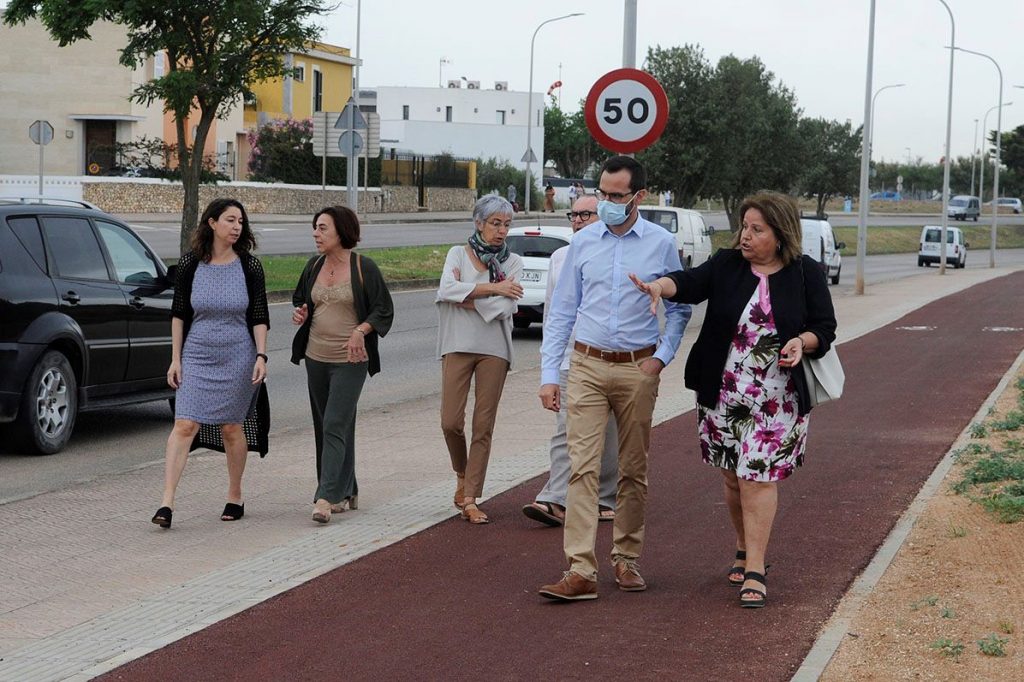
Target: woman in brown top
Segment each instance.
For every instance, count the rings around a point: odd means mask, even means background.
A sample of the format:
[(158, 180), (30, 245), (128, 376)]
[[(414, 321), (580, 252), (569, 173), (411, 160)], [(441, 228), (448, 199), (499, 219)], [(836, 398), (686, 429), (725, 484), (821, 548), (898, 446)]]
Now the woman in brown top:
[(292, 362), (296, 364), (305, 359), (315, 436), (318, 485), (314, 498), (313, 521), (328, 523), (332, 514), (359, 507), (354, 462), (354, 435), (357, 404), (367, 373), (371, 376), (381, 370), (376, 340), (389, 332), (393, 318), (393, 303), (382, 275), (374, 262), (351, 251), (359, 241), (360, 229), (357, 215), (345, 206), (323, 208), (313, 219), (313, 233), (319, 255), (309, 259), (293, 295), (293, 323), (300, 326), (293, 342)]

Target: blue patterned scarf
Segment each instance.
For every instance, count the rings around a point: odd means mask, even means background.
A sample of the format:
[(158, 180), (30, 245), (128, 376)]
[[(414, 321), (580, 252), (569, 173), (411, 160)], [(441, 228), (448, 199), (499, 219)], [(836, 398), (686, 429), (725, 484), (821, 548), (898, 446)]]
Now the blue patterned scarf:
[(489, 270), (489, 279), (492, 283), (504, 281), (506, 277), (500, 264), (508, 260), (510, 252), (507, 244), (503, 242), (501, 246), (492, 246), (482, 239), (479, 231), (474, 231), (467, 241), (474, 253)]

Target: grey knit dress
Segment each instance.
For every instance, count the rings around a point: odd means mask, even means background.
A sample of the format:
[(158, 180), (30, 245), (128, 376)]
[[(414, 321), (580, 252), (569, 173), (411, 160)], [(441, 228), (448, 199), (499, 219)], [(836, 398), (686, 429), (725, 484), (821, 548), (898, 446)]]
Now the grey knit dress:
[(257, 387), (252, 384), (252, 373), (255, 362), (255, 344), (247, 326), (246, 313), (249, 302), (244, 271), (239, 258), (230, 263), (218, 265), (199, 262), (192, 285), (191, 300), (194, 317), (182, 350), (182, 380), (176, 395), (175, 417), (205, 424), (241, 424), (249, 412)]

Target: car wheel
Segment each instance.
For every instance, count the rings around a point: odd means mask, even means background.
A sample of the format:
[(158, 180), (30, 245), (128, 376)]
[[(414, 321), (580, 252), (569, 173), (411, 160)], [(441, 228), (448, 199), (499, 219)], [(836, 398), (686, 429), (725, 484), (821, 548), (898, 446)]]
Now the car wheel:
[(22, 397), (17, 426), (22, 444), (37, 454), (53, 454), (60, 451), (67, 443), (75, 424), (78, 406), (76, 377), (66, 357), (58, 351), (48, 351), (43, 355), (30, 374)]
[(837, 271), (835, 275), (831, 278), (831, 283), (834, 285), (838, 285), (840, 281), (841, 271), (841, 267)]
[(917, 261), (917, 266), (919, 267), (923, 267), (924, 265), (923, 259), (919, 257)]
[(513, 324), (514, 328), (519, 329), (524, 329), (528, 328), (531, 324), (530, 320), (526, 318), (513, 318)]

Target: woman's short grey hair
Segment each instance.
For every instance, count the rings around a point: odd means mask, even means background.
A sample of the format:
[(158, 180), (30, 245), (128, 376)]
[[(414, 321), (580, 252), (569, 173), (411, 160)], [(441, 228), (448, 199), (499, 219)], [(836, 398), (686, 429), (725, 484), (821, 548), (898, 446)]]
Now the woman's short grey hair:
[(474, 221), (480, 223), (484, 222), (491, 216), (496, 214), (511, 215), (514, 213), (511, 203), (503, 197), (493, 194), (489, 194), (481, 197), (475, 204), (473, 211), (473, 217)]

